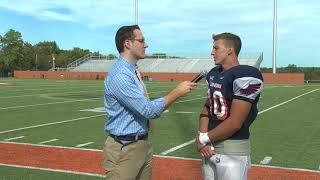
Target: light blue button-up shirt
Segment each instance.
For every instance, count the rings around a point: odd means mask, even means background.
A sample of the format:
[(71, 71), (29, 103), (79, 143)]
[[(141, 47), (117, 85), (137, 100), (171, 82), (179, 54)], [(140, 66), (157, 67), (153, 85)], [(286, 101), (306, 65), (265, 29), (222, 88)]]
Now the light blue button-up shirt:
[(143, 87), (136, 74), (136, 65), (132, 63), (120, 56), (118, 61), (112, 66), (104, 83), (105, 89), (104, 102), (106, 111), (108, 114), (108, 119), (105, 125), (105, 130), (107, 133), (119, 136), (120, 135), (139, 135), (144, 134), (148, 132), (148, 123), (149, 119), (153, 119), (159, 117), (163, 111), (165, 106), (164, 97), (153, 100), (150, 100), (145, 97)]

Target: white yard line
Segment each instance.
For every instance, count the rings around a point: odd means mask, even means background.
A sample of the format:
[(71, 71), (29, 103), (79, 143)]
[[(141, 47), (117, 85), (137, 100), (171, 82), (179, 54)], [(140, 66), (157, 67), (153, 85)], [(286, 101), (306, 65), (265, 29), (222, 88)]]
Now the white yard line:
[(91, 98), (89, 99), (83, 99), (77, 100), (63, 101), (59, 102), (43, 103), (38, 104), (24, 105), (20, 106), (4, 107), (0, 107), (0, 110), (13, 109), (21, 108), (30, 107), (41, 106), (45, 105), (60, 104), (73, 102), (88, 101), (100, 99), (102, 98)]
[(105, 91), (103, 90), (88, 90), (84, 91), (78, 91), (74, 92), (76, 91), (66, 92), (60, 92), (62, 93), (56, 92), (49, 93), (37, 94), (21, 95), (12, 96), (0, 97), (0, 99), (11, 98), (23, 97), (34, 96), (39, 96), (40, 94), (40, 97), (43, 96), (55, 95), (62, 94), (71, 94), (85, 92), (92, 92)]
[(259, 112), (258, 114), (261, 114), (265, 112), (280, 106), (292, 101), (296, 99), (306, 95), (314, 92), (319, 90), (320, 88), (316, 89), (315, 89), (311, 91), (305, 93), (297, 96), (293, 98), (288, 100), (276, 105), (266, 109)]
[(175, 104), (178, 103), (186, 102), (190, 101), (194, 101), (195, 100), (209, 98), (206, 96), (204, 97), (196, 98), (184, 100), (182, 100), (175, 102)]
[(38, 96), (38, 94), (36, 95), (22, 95), (12, 96), (8, 96), (0, 97), (0, 99), (11, 98), (23, 97), (34, 96)]
[(67, 120), (55, 122), (42, 124), (31, 126), (21, 128), (11, 129), (12, 130), (1, 131), (0, 134), (2, 134), (12, 132), (23, 130), (35, 128), (40, 127), (48, 126), (52, 125), (65, 123), (77, 121), (87, 119), (103, 116), (107, 115), (105, 114), (106, 113), (92, 116), (90, 116), (78, 118)]
[(88, 143), (79, 144), (74, 147), (77, 147), (78, 148), (86, 146), (94, 143), (95, 142), (86, 142)]
[(48, 140), (37, 143), (39, 144), (45, 144), (51, 142), (58, 141), (60, 139), (50, 139), (52, 140)]
[[(56, 92), (51, 93), (37, 94), (21, 95), (10, 96), (0, 97), (0, 99), (4, 99), (15, 98), (22, 97), (37, 96), (45, 95), (50, 96), (48, 95), (64, 94), (72, 94), (76, 93), (89, 92), (97, 92), (101, 91), (101, 92), (105, 90), (87, 90), (85, 91), (79, 91), (73, 92), (75, 91), (67, 92), (60, 93)], [(169, 91), (156, 91), (154, 92), (149, 92), (148, 94), (158, 93), (167, 92)]]
[(167, 91), (152, 91), (154, 92), (149, 92), (146, 94), (151, 94), (158, 93), (169, 92)]
[[(64, 87), (48, 88), (44, 88), (45, 86), (38, 88), (25, 89), (21, 89), (21, 87), (20, 85), (19, 87), (20, 89), (17, 89), (17, 86), (12, 86), (16, 89), (10, 90), (10, 92), (15, 92), (24, 91), (22, 92), (29, 91), (36, 91), (51, 90), (58, 90), (56, 89), (60, 90), (59, 89), (63, 90), (66, 89), (73, 89), (75, 90), (80, 88), (82, 87), (73, 87), (75, 86), (68, 87)], [(99, 88), (104, 88), (101, 86), (84, 86), (87, 88), (92, 88), (90, 87), (94, 88), (98, 87)], [(52, 85), (55, 86), (57, 85)], [(79, 86), (78, 84), (77, 86)]]
[[(306, 95), (319, 90), (320, 88), (318, 88), (300, 95), (297, 96), (293, 98), (283, 102), (271, 107), (266, 109), (259, 112), (258, 115), (262, 114), (263, 113), (268, 111), (285, 104), (294, 100), (298, 98)], [(193, 139), (189, 141), (177, 146), (165, 151), (160, 153), (162, 155), (167, 155), (167, 154), (184, 147), (194, 142), (196, 140), (194, 139)], [(178, 147), (180, 148), (177, 148)]]
[(177, 114), (192, 114), (197, 113), (199, 112), (194, 112), (180, 111), (176, 111)]
[(177, 150), (194, 142), (196, 141), (193, 139), (180, 145), (170, 149), (159, 154), (161, 155), (165, 155)]
[(103, 113), (104, 112), (105, 113), (106, 112), (104, 107), (96, 107), (98, 108), (86, 109), (79, 110), (82, 111), (95, 112)]
[(4, 139), (6, 141), (14, 140), (24, 138), (26, 136), (19, 136), (17, 137), (16, 137)]
[(264, 159), (262, 161), (261, 160), (259, 164), (264, 165), (266, 165), (270, 163), (272, 159), (272, 157), (271, 156), (268, 156), (264, 157)]

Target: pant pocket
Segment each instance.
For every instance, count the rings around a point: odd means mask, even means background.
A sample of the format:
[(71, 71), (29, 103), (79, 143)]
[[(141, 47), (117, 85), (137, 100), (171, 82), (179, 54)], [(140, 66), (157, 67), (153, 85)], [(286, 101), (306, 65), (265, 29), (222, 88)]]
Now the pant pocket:
[(118, 163), (119, 159), (120, 147), (113, 139), (114, 138), (108, 137), (105, 143), (105, 145), (103, 151), (103, 165), (106, 171), (113, 171), (115, 167)]

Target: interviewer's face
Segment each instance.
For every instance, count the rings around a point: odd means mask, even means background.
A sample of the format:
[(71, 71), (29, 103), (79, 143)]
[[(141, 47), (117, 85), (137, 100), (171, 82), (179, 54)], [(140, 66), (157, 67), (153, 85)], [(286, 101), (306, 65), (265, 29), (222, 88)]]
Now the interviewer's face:
[(141, 31), (137, 29), (136, 28), (133, 32), (134, 36), (134, 39), (131, 40), (132, 44), (131, 48), (131, 52), (132, 56), (134, 56), (137, 60), (145, 58), (145, 50), (148, 46), (145, 40), (144, 36), (143, 36)]

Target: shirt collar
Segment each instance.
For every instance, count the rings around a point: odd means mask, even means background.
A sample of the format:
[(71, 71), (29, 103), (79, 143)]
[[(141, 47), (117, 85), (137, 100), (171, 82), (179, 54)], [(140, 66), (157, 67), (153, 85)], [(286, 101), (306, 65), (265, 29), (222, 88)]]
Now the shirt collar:
[(129, 68), (130, 71), (135, 72), (137, 68), (137, 64), (135, 64), (126, 59), (122, 56), (120, 54), (119, 58), (119, 62), (120, 60), (121, 62), (125, 67)]

